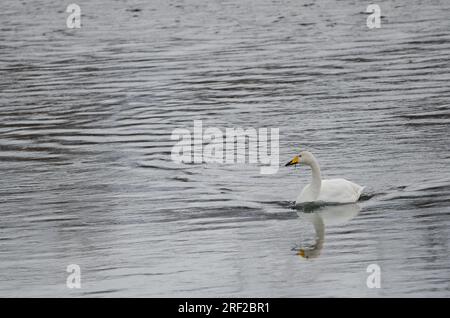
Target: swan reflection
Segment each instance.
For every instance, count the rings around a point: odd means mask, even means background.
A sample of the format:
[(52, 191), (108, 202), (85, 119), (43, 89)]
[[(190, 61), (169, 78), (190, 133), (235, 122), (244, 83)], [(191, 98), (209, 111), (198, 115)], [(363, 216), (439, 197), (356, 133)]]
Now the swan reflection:
[(308, 259), (311, 258), (315, 258), (319, 256), (323, 247), (325, 236), (325, 226), (334, 225), (341, 225), (346, 223), (356, 216), (357, 216), (361, 209), (359, 205), (355, 203), (350, 204), (317, 206), (301, 206), (297, 212), (298, 217), (301, 221), (305, 220), (313, 225), (315, 232), (315, 242), (312, 246), (301, 248), (297, 250), (297, 255), (301, 256)]

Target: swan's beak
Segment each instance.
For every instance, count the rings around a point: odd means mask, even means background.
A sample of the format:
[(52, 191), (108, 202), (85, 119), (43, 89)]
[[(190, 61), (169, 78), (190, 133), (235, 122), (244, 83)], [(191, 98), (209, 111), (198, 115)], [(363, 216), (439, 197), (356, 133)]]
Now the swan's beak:
[(305, 257), (305, 253), (303, 249), (300, 249), (296, 255), (300, 256)]
[(288, 162), (285, 166), (289, 166), (298, 164), (300, 160), (299, 157), (300, 156), (295, 156), (293, 159)]

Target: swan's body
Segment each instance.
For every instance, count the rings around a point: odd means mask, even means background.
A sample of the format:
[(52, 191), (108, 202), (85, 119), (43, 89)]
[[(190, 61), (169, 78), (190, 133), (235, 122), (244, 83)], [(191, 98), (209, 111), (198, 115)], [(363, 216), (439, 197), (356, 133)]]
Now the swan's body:
[(310, 202), (343, 203), (352, 203), (357, 202), (364, 188), (361, 186), (345, 179), (334, 179), (322, 180), (321, 177), (320, 167), (314, 156), (309, 152), (303, 151), (286, 165), (303, 164), (310, 166), (312, 171), (312, 182), (303, 188), (299, 196), (297, 197), (296, 204), (300, 204)]
[(316, 201), (334, 203), (352, 203), (357, 202), (364, 188), (350, 181), (340, 178), (342, 179), (333, 179), (321, 180), (321, 184), (318, 196), (312, 183), (305, 186), (297, 198), (296, 203), (314, 202)]

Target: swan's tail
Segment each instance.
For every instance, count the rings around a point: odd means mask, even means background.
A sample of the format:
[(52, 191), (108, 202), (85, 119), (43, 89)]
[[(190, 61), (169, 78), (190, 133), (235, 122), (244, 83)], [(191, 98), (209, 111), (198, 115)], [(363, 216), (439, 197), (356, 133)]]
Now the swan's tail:
[(362, 193), (366, 187), (367, 186), (359, 186), (359, 189), (357, 191), (358, 195), (358, 199), (359, 199)]
[(358, 201), (363, 191), (366, 187), (365, 186), (361, 186), (355, 183), (351, 182), (350, 183), (355, 193), (355, 197), (354, 202)]

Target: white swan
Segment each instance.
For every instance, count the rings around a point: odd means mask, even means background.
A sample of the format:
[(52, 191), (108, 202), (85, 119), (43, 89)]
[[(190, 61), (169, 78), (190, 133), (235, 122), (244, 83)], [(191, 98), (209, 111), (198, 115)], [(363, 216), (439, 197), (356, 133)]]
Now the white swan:
[(358, 200), (364, 188), (364, 187), (344, 179), (334, 179), (322, 180), (321, 177), (320, 167), (316, 159), (312, 153), (307, 151), (302, 151), (299, 155), (295, 156), (292, 160), (287, 163), (286, 166), (295, 165), (297, 164), (310, 166), (312, 170), (312, 182), (303, 188), (299, 196), (297, 197), (296, 204), (311, 202), (342, 203), (354, 203)]

